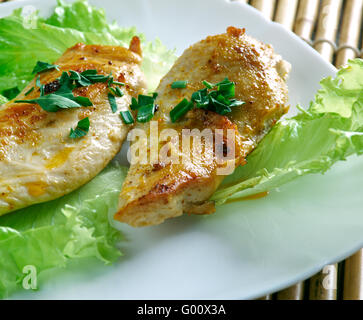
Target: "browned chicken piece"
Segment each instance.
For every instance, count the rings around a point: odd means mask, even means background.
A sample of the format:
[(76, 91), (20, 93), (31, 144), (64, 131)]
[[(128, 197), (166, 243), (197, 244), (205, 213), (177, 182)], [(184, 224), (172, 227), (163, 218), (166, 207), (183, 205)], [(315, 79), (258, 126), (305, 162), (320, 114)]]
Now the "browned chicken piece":
[[(58, 89), (60, 83), (56, 79), (60, 77), (63, 71), (73, 70), (79, 72), (96, 68), (98, 74), (107, 75), (112, 74), (114, 79), (126, 83), (122, 90), (125, 95), (117, 100), (119, 110), (113, 114), (109, 103), (107, 83), (97, 83), (72, 90), (74, 95), (88, 97), (94, 106), (68, 109), (56, 112), (45, 112), (38, 104), (9, 102), (0, 107), (0, 215), (23, 207), (57, 198), (76, 189), (96, 176), (119, 151), (130, 127), (122, 122), (119, 111), (128, 109), (132, 97), (144, 92), (146, 84), (140, 68), (141, 62), (139, 39), (135, 37), (130, 44), (130, 50), (122, 47), (78, 44), (66, 51), (55, 64), (59, 65), (59, 69), (40, 73), (40, 82), (45, 85), (45, 95)], [(89, 116), (90, 126), (88, 134), (82, 138), (74, 139), (69, 138), (70, 128), (76, 128), (78, 121)], [(34, 79), (15, 100), (26, 100), (38, 98), (40, 94)], [(29, 95), (24, 94), (33, 87), (35, 88)]]
[[(178, 133), (178, 138), (168, 142), (159, 142), (157, 147), (160, 153), (167, 145), (169, 154), (175, 152), (176, 156), (170, 164), (159, 160), (149, 164), (132, 164), (122, 188), (119, 201), (119, 210), (114, 219), (137, 227), (161, 224), (165, 219), (179, 216), (184, 213), (195, 214), (209, 214), (215, 211), (214, 204), (208, 200), (219, 186), (225, 176), (218, 173), (218, 169), (222, 169), (232, 164), (234, 168), (244, 163), (246, 157), (283, 114), (287, 112), (288, 89), (285, 81), (289, 72), (290, 65), (274, 52), (272, 47), (247, 36), (243, 30), (229, 26), (227, 33), (209, 37), (187, 49), (177, 61), (170, 71), (162, 80), (157, 90), (159, 94), (156, 103), (159, 108), (153, 120), (158, 121), (158, 130), (173, 129)], [(203, 88), (202, 80), (212, 83), (218, 83), (227, 78), (235, 83), (236, 99), (244, 101), (244, 105), (234, 108), (232, 113), (225, 116), (201, 109), (193, 109), (177, 123), (171, 123), (169, 112), (184, 98), (190, 99), (193, 93)], [(201, 131), (206, 128), (223, 130), (221, 139), (227, 141), (227, 129), (231, 129), (235, 136), (234, 144), (222, 151), (227, 154), (229, 149), (235, 149), (234, 157), (218, 162), (215, 149), (205, 148), (208, 140), (193, 140), (192, 146), (199, 142), (197, 147), (199, 151), (186, 161), (182, 161), (182, 157), (188, 158), (183, 148), (177, 147), (182, 145), (182, 129), (196, 129)], [(150, 124), (137, 124), (136, 128), (144, 130), (148, 137), (148, 158), (150, 163)], [(171, 83), (179, 80), (188, 80), (187, 89), (171, 89)], [(216, 133), (213, 139), (217, 139)]]

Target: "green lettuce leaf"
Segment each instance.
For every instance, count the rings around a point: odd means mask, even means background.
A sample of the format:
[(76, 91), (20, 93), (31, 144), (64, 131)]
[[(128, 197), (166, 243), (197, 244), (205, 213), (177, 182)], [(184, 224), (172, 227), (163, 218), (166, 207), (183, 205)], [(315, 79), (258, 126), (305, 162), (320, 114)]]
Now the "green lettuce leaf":
[(129, 43), (133, 36), (137, 35), (142, 41), (146, 41), (143, 34), (138, 32), (135, 27), (119, 27), (116, 22), (108, 23), (106, 17), (104, 10), (91, 5), (85, 0), (81, 0), (70, 3), (60, 0), (58, 0), (54, 11), (50, 17), (43, 21), (47, 24), (62, 28), (69, 28), (84, 32), (100, 33), (105, 32), (110, 34), (119, 40), (123, 41), (126, 45)]
[(128, 45), (133, 36), (137, 35), (141, 39), (141, 43), (143, 52), (143, 61), (142, 68), (147, 80), (148, 86), (150, 92), (154, 91), (158, 85), (161, 79), (170, 69), (176, 59), (175, 50), (170, 50), (162, 44), (160, 40), (156, 39), (152, 42), (146, 42), (144, 34), (137, 32), (136, 27), (120, 28), (116, 22), (108, 23), (103, 9), (97, 8), (89, 5), (87, 1), (78, 1), (71, 3), (67, 3), (61, 0), (58, 0), (58, 5), (51, 17), (46, 20), (47, 24), (63, 28), (72, 28), (84, 32), (105, 32), (111, 35), (116, 39), (121, 41), (125, 47)]
[[(89, 44), (122, 45), (121, 42), (109, 34), (88, 33), (84, 33), (74, 29), (64, 29), (55, 27), (41, 22), (36, 16), (32, 17), (32, 23), (21, 16), (21, 9), (14, 11), (14, 15), (0, 19), (0, 92), (13, 87), (17, 86), (20, 90), (24, 88), (29, 81), (33, 79), (32, 71), (37, 61), (42, 61), (52, 63), (62, 55), (65, 50), (79, 42)], [(33, 27), (27, 27), (26, 21)]]
[(272, 191), (284, 184), (304, 175), (312, 173), (325, 173), (335, 163), (353, 154), (363, 154), (363, 60), (357, 59), (349, 62), (349, 66), (339, 71), (335, 79), (329, 78), (322, 80), (320, 89), (310, 107), (307, 111), (301, 110), (300, 114), (290, 119), (281, 120), (261, 142), (256, 149), (248, 158), (245, 166), (237, 168), (234, 174), (226, 178), (222, 185), (212, 198), (219, 205), (231, 200), (235, 200), (265, 192)]
[[(21, 289), (24, 266), (33, 265), (39, 274), (48, 269), (63, 267), (72, 259), (95, 257), (107, 264), (112, 262), (121, 255), (115, 244), (120, 238), (120, 233), (110, 226), (108, 218), (116, 211), (119, 192), (125, 175), (126, 169), (113, 165), (107, 168), (92, 181), (73, 193), (57, 200), (37, 205), (0, 217), (0, 297), (5, 297), (15, 290)], [(23, 15), (22, 9), (15, 10), (11, 16), (0, 19), (0, 92), (17, 86), (21, 91), (33, 77), (32, 71), (37, 61), (52, 63), (61, 56), (66, 49), (78, 43), (128, 46), (130, 39), (136, 34), (142, 39), (144, 61), (143, 66), (150, 86), (150, 90), (154, 90), (160, 79), (168, 70), (175, 59), (174, 52), (169, 50), (158, 40), (147, 42), (142, 34), (137, 33), (135, 28), (120, 28), (116, 23), (108, 24), (102, 9), (94, 8), (84, 1), (77, 1), (71, 4), (59, 2), (53, 14), (47, 20), (40, 17), (37, 12), (29, 16)], [(6, 98), (0, 96), (0, 104), (7, 102)]]
[(66, 49), (79, 42), (87, 44), (117, 45), (128, 47), (129, 42), (134, 35), (141, 36), (143, 51), (143, 67), (150, 91), (154, 91), (161, 78), (170, 68), (176, 58), (174, 51), (168, 50), (158, 39), (153, 42), (146, 42), (143, 36), (133, 28), (119, 28), (116, 23), (108, 25), (103, 10), (92, 7), (85, 1), (79, 1), (69, 4), (60, 1), (53, 14), (49, 19), (45, 20), (35, 14), (28, 16), (22, 16), (22, 9), (15, 10), (11, 16), (0, 19), (0, 93), (7, 89), (18, 86), (21, 91), (34, 76), (30, 73), (38, 60), (51, 63), (58, 59)]
[(9, 293), (22, 288), (22, 281), (24, 277), (23, 268), (30, 265), (35, 267), (38, 274), (48, 269), (54, 268), (65, 267), (70, 259), (96, 257), (106, 264), (113, 262), (122, 255), (114, 244), (120, 240), (120, 233), (111, 227), (108, 220), (108, 215), (116, 211), (118, 202), (118, 198), (127, 169), (114, 164), (108, 167), (90, 182), (78, 190), (57, 200), (32, 206), (4, 216), (0, 218), (0, 298), (7, 297)]
[(8, 101), (8, 99), (1, 95), (0, 96), (0, 106)]

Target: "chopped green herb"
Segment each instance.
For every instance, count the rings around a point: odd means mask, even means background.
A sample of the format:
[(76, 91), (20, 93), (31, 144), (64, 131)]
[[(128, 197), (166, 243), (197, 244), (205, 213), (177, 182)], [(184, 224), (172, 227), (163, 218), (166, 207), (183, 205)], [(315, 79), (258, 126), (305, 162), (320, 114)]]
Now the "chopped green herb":
[(82, 137), (86, 135), (89, 131), (90, 124), (89, 117), (86, 117), (78, 122), (77, 126), (74, 130), (72, 127), (69, 136), (70, 138), (74, 139)]
[(223, 83), (218, 86), (218, 90), (221, 95), (226, 98), (231, 98), (235, 96), (235, 85), (232, 81), (231, 83)]
[[(40, 76), (37, 77), (36, 82), (36, 86), (40, 88), (40, 98), (29, 100), (17, 100), (16, 103), (37, 103), (45, 110), (49, 112), (55, 112), (63, 109), (79, 107), (88, 107), (93, 105), (88, 97), (78, 96), (74, 96), (72, 91), (77, 87), (85, 87), (97, 82), (104, 82), (108, 81), (108, 84), (113, 83), (112, 75), (106, 76), (98, 74), (96, 69), (90, 69), (81, 73), (71, 70), (68, 72), (64, 71), (59, 79), (59, 89), (51, 94), (45, 95), (44, 88), (46, 87), (40, 83)], [(114, 95), (122, 98), (123, 94), (119, 87), (114, 88), (110, 87), (110, 89), (115, 95), (109, 94), (108, 97), (113, 113), (117, 112), (117, 103)]]
[(93, 105), (89, 98), (88, 97), (78, 96), (76, 97), (72, 96), (75, 98), (70, 99), (78, 103), (82, 106), (84, 107), (88, 107)]
[(88, 75), (81, 74), (86, 78), (92, 83), (103, 83), (109, 81), (110, 77), (112, 78), (112, 76), (107, 76), (100, 74), (86, 74)]
[(38, 61), (32, 72), (33, 74), (38, 73), (49, 70), (56, 69), (59, 71), (59, 66), (40, 61)]
[(96, 69), (88, 69), (90, 70), (86, 70), (81, 73), (83, 76), (94, 75), (98, 73)]
[(59, 80), (60, 87), (56, 92), (57, 94), (66, 93), (72, 93), (72, 91), (75, 87), (76, 86), (72, 83), (74, 82), (70, 77), (68, 73), (64, 71), (61, 76)]
[(215, 85), (208, 82), (208, 81), (204, 81), (202, 82), (203, 84), (206, 88), (210, 89), (214, 88)]
[(192, 96), (192, 101), (196, 103), (197, 104), (197, 108), (204, 108), (208, 107), (209, 101), (207, 88), (205, 88), (203, 89), (193, 93)]
[(158, 94), (153, 92), (152, 96), (143, 95), (139, 95), (137, 101), (133, 96), (132, 99), (131, 104), (130, 106), (131, 110), (138, 110), (137, 119), (138, 122), (144, 123), (150, 121), (154, 115), (154, 114), (156, 110), (155, 99), (156, 99)]
[(40, 92), (40, 96), (44, 96), (45, 92), (44, 91), (44, 85), (40, 83), (40, 75), (39, 75), (36, 80), (36, 86), (39, 87)]
[(118, 87), (114, 87), (116, 88), (109, 87), (109, 89), (112, 93), (114, 95), (118, 97), (122, 97), (124, 95), (120, 88)]
[(121, 86), (125, 86), (125, 84), (121, 82), (116, 81), (112, 81), (112, 84), (120, 85)]
[(126, 124), (130, 124), (134, 123), (134, 120), (133, 116), (130, 111), (126, 110), (128, 111), (121, 111), (120, 114), (122, 118), (124, 123)]
[(215, 112), (221, 115), (226, 115), (232, 111), (232, 107), (242, 106), (245, 102), (234, 99), (235, 93), (235, 83), (231, 82), (226, 78), (219, 83), (215, 84), (210, 83), (207, 81), (202, 82), (205, 88), (200, 90), (193, 93), (191, 98), (191, 102), (185, 99), (173, 109), (170, 113), (171, 118), (172, 122), (175, 122), (183, 116), (190, 110), (194, 107), (198, 108), (202, 108), (211, 111)]
[(118, 108), (115, 96), (113, 94), (109, 93), (108, 94), (108, 98), (111, 108), (112, 112), (115, 113), (116, 113)]
[(172, 122), (174, 123), (182, 117), (189, 111), (193, 108), (193, 102), (188, 101), (187, 99), (183, 99), (178, 105), (171, 110), (170, 115)]
[(122, 97), (124, 95), (120, 88), (118, 87), (115, 88), (117, 95), (116, 93), (117, 96)]
[(58, 111), (62, 109), (75, 108), (81, 107), (82, 105), (77, 102), (70, 99), (66, 97), (55, 94), (47, 94), (49, 95), (41, 96), (37, 99), (25, 100), (16, 100), (15, 103), (35, 103), (40, 105), (43, 110), (50, 112), (54, 112)]
[(108, 89), (109, 87), (110, 89), (113, 83), (113, 76), (112, 78), (110, 77), (107, 82)]
[(155, 97), (143, 95), (139, 95), (138, 98), (138, 103), (139, 107), (141, 107), (146, 105), (153, 104), (155, 99), (153, 98)]
[(176, 81), (172, 83), (171, 86), (172, 89), (183, 89), (187, 87), (188, 81)]
[(70, 70), (70, 79), (75, 81), (77, 87), (86, 87), (92, 84), (92, 82), (87, 78), (83, 75), (79, 73), (72, 70)]
[(140, 107), (139, 107), (137, 115), (137, 121), (141, 123), (145, 123), (150, 121), (153, 117), (155, 112), (155, 104), (151, 103), (153, 104), (147, 104)]
[(137, 101), (136, 98), (132, 97), (131, 104), (130, 106), (131, 110), (137, 110), (139, 106)]
[(25, 96), (29, 95), (34, 89), (34, 87), (30, 88), (25, 94)]
[(215, 98), (211, 96), (210, 98), (212, 106), (210, 106), (210, 110), (215, 112), (221, 115), (225, 115), (231, 112), (232, 111), (228, 104), (229, 103), (225, 103), (225, 99), (224, 97), (219, 95), (215, 100)]
[(1, 94), (9, 100), (11, 100), (17, 96), (20, 92), (19, 88), (18, 87), (14, 87), (14, 88), (7, 89), (2, 92)]

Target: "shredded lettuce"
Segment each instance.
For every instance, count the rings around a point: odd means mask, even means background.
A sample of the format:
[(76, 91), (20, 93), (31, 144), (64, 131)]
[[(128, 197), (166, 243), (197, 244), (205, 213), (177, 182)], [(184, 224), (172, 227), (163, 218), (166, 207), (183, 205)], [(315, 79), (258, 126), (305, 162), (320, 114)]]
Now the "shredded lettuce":
[(220, 205), (228, 201), (271, 191), (301, 176), (312, 173), (325, 173), (335, 163), (353, 154), (363, 154), (363, 60), (356, 59), (349, 62), (349, 66), (339, 71), (335, 79), (327, 78), (321, 81), (321, 88), (307, 111), (301, 109), (301, 113), (290, 119), (281, 120), (262, 141), (257, 148), (247, 159), (247, 165), (238, 168), (234, 174), (226, 178), (223, 184), (212, 198)]

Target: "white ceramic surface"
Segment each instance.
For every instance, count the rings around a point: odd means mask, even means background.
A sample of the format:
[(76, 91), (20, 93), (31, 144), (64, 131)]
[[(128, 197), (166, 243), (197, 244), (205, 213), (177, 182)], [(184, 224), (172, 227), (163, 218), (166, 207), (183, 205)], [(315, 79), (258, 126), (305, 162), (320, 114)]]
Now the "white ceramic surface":
[[(363, 178), (363, 159), (353, 158), (336, 166), (327, 174), (304, 177), (281, 188), (279, 192), (272, 192), (269, 197), (254, 201), (235, 203), (220, 207), (215, 215), (208, 217), (183, 217), (169, 221), (160, 226), (136, 230), (125, 226), (123, 230), (127, 240), (119, 244), (125, 256), (112, 266), (104, 266), (94, 261), (85, 261), (58, 273), (50, 272), (42, 276), (49, 278), (38, 292), (19, 292), (13, 298), (56, 299), (68, 298), (73, 299), (164, 299), (240, 299), (255, 298), (284, 288), (308, 277), (319, 271), (325, 264), (335, 262), (348, 256), (363, 245), (363, 216), (361, 190)], [(150, 39), (158, 37), (169, 47), (176, 47), (178, 55), (189, 45), (211, 34), (222, 33), (230, 25), (246, 28), (249, 34), (274, 46), (277, 52), (292, 64), (293, 68), (289, 82), (291, 105), (301, 104), (306, 107), (318, 88), (321, 78), (335, 73), (335, 69), (299, 38), (279, 25), (267, 21), (255, 10), (249, 6), (224, 0), (137, 0), (129, 1), (95, 0), (89, 2), (104, 8), (110, 21), (116, 19), (121, 26), (134, 25)], [(33, 4), (45, 14), (54, 6), (54, 1), (25, 0), (0, 5), (0, 16), (9, 15), (13, 8)]]

